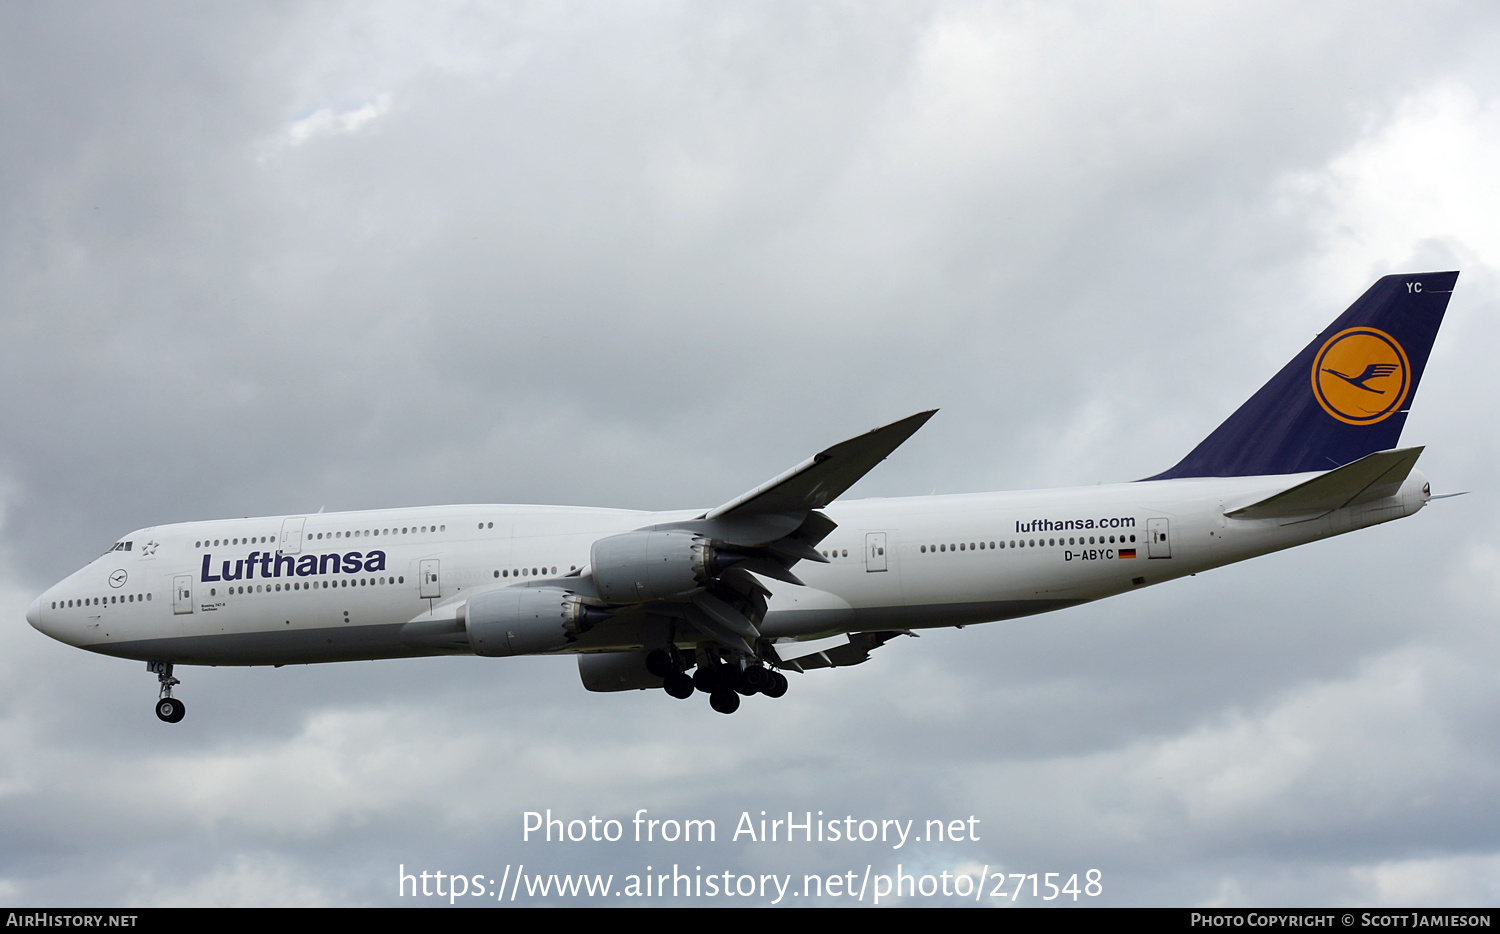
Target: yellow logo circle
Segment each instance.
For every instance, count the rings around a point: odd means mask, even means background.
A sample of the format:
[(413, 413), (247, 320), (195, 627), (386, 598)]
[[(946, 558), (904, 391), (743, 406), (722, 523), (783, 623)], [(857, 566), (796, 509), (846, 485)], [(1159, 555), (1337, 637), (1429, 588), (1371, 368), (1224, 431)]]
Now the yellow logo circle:
[(1380, 422), (1401, 408), (1410, 389), (1410, 367), (1404, 348), (1387, 333), (1371, 327), (1357, 327), (1344, 330), (1328, 339), (1318, 351), (1313, 364), (1311, 376), (1314, 394), (1322, 408), (1331, 416), (1347, 424), (1366, 425)]

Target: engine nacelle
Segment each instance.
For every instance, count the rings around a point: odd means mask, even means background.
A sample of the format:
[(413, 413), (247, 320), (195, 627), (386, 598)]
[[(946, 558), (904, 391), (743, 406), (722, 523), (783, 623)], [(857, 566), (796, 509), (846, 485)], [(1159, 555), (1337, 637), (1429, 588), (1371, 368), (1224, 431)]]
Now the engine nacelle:
[(471, 648), (475, 654), (483, 656), (509, 656), (541, 653), (565, 648), (590, 627), (591, 619), (598, 611), (583, 604), (577, 596), (565, 590), (549, 587), (512, 587), (480, 593), (470, 599), (460, 611)]
[(610, 692), (659, 688), (663, 686), (663, 678), (647, 670), (645, 660), (648, 653), (644, 651), (581, 654), (577, 655), (580, 677), (587, 690), (595, 692)]
[(616, 605), (639, 603), (690, 593), (703, 587), (717, 571), (714, 547), (703, 536), (688, 530), (638, 531), (612, 536), (595, 542), (591, 550), (591, 571), (599, 596), (608, 603)]

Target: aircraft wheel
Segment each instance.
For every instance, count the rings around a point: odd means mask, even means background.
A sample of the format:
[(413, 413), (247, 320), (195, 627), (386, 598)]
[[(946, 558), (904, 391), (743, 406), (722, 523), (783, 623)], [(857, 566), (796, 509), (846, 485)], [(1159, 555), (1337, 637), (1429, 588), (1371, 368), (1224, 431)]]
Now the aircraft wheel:
[(156, 706), (156, 714), (163, 722), (176, 723), (182, 720), (185, 714), (185, 705), (180, 701), (170, 697), (159, 700)]
[(693, 681), (696, 687), (703, 692), (711, 694), (730, 689), (735, 675), (730, 666), (722, 664), (699, 665), (693, 676)]
[(770, 683), (770, 670), (759, 666), (753, 666), (746, 669), (741, 673), (734, 686), (735, 690), (742, 695), (749, 696), (764, 691)]
[(788, 689), (788, 679), (781, 673), (777, 671), (769, 671), (769, 684), (761, 690), (767, 697), (778, 698), (784, 695)]
[(740, 696), (732, 690), (722, 690), (711, 693), (710, 702), (712, 709), (724, 714), (732, 714), (740, 707)]
[(648, 653), (645, 660), (645, 667), (651, 674), (665, 679), (677, 670), (672, 655), (664, 649), (657, 649)]
[(664, 689), (667, 694), (675, 698), (684, 699), (691, 697), (695, 691), (695, 686), (691, 677), (681, 672), (674, 672), (664, 678)]

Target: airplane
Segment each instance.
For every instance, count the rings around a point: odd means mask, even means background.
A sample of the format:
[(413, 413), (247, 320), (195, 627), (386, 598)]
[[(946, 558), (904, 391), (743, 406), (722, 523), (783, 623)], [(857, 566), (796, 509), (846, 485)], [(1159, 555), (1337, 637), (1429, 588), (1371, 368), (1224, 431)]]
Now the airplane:
[(895, 637), (1058, 610), (1413, 514), (1431, 499), (1430, 485), (1415, 464), (1423, 448), (1396, 446), (1458, 275), (1457, 271), (1384, 276), (1174, 467), (1143, 480), (1082, 488), (841, 501), (837, 498), (917, 431), (935, 412), (927, 410), (841, 442), (715, 508), (660, 512), (537, 505), (464, 505), (191, 522), (138, 529), (36, 599), (25, 614), (33, 627), (65, 644), (141, 662), (158, 677), (157, 717), (178, 723), (186, 708), (173, 694), (175, 665), (282, 665), (440, 655), (576, 654), (581, 680), (590, 691), (662, 689), (676, 699), (705, 692), (714, 711), (733, 713), (745, 696), (783, 696), (790, 673), (858, 664)]

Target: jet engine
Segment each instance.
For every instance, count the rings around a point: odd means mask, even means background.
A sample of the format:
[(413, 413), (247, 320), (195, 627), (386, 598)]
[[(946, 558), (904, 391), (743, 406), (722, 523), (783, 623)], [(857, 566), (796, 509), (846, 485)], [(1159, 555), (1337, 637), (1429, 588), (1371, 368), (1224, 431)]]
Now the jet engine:
[(702, 588), (729, 566), (746, 559), (746, 555), (720, 550), (700, 534), (686, 530), (649, 531), (643, 530), (611, 536), (594, 542), (591, 552), (592, 577), (600, 598), (612, 605), (640, 603), (687, 594)]
[(607, 692), (661, 688), (664, 678), (649, 671), (646, 665), (647, 652), (643, 650), (634, 652), (613, 652), (577, 655), (580, 678), (588, 691)]
[(573, 592), (553, 587), (509, 587), (477, 594), (460, 610), (471, 648), (475, 654), (483, 656), (509, 656), (539, 653), (564, 649), (608, 613), (585, 604)]

